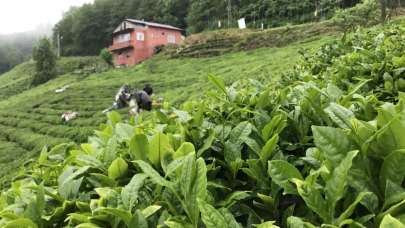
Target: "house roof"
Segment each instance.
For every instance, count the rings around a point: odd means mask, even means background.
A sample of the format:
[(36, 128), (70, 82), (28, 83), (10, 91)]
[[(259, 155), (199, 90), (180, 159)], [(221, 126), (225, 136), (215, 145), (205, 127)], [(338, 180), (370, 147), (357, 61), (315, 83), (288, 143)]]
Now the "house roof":
[(174, 30), (182, 31), (184, 30), (173, 26), (158, 23), (143, 21), (141, 20), (129, 19), (124, 20), (134, 24), (139, 24), (147, 26), (162, 28), (164, 28)]

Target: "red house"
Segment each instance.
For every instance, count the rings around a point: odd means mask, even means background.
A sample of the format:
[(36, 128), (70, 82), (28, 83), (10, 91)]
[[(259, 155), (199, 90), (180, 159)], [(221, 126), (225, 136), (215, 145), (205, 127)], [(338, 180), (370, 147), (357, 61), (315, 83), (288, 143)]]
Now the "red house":
[(179, 44), (184, 38), (182, 35), (182, 29), (167, 25), (143, 21), (140, 20), (126, 19), (116, 28), (113, 34), (113, 44), (108, 48), (113, 54), (114, 65), (118, 66), (123, 65), (127, 66), (134, 65), (142, 61), (151, 57), (155, 53), (156, 47), (171, 44)]

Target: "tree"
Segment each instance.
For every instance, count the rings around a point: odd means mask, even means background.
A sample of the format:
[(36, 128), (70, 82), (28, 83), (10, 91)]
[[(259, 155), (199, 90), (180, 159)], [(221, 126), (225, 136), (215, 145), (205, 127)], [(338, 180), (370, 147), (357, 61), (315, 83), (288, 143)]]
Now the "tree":
[(101, 50), (100, 55), (99, 55), (101, 59), (102, 59), (108, 64), (111, 66), (113, 65), (113, 56), (111, 52), (106, 48), (105, 48)]
[(56, 76), (56, 56), (53, 51), (51, 45), (51, 43), (48, 38), (43, 38), (38, 41), (38, 45), (34, 48), (33, 53), (33, 58), (36, 62), (35, 68), (36, 70), (32, 83), (33, 87), (34, 86), (45, 83)]
[(387, 15), (386, 10), (387, 7), (386, 0), (380, 0), (381, 14), (381, 19), (382, 23), (384, 23), (386, 19)]

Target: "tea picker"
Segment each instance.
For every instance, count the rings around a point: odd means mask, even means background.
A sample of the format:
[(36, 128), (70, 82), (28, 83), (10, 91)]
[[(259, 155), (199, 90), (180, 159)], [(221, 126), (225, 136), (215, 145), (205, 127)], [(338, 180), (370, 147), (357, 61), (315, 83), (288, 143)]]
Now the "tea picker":
[(130, 108), (129, 114), (133, 115), (137, 115), (143, 111), (151, 111), (152, 107), (152, 101), (151, 97), (153, 93), (153, 90), (151, 86), (147, 84), (143, 90), (131, 90), (129, 86), (125, 84), (120, 88), (115, 97), (115, 101), (111, 107), (103, 111), (104, 114), (114, 110), (122, 109), (128, 107)]

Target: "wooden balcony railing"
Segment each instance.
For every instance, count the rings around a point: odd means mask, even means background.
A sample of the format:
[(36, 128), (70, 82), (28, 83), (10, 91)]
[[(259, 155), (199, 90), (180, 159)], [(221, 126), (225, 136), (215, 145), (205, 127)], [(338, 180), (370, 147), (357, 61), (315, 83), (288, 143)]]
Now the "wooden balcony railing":
[(129, 48), (133, 48), (133, 44), (132, 40), (127, 41), (118, 43), (115, 43), (109, 47), (109, 50), (112, 51), (123, 49)]

